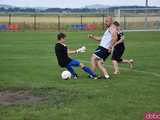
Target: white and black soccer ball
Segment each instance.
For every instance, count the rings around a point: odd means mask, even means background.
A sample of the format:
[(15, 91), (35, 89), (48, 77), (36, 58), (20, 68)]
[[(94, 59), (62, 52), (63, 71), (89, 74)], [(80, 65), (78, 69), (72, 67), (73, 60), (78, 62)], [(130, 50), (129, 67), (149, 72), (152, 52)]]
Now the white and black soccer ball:
[(63, 80), (67, 80), (71, 78), (71, 73), (68, 71), (63, 71), (61, 74), (61, 76)]

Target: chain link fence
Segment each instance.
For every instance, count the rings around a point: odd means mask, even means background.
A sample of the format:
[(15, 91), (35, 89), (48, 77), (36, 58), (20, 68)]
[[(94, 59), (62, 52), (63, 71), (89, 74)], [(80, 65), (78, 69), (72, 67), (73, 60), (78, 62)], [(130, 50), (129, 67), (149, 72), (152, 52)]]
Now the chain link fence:
[[(100, 16), (98, 15), (94, 16), (76, 15), (53, 15), (47, 14), (49, 15), (40, 14), (42, 15), (30, 14), (23, 15), (17, 14), (10, 14), (6, 15), (0, 15), (0, 26), (1, 26), (0, 30), (11, 30), (10, 29), (10, 26), (16, 26), (15, 29), (15, 30), (22, 31), (77, 31), (98, 30), (103, 30), (104, 28), (104, 15)], [(7, 29), (7, 26), (6, 29), (5, 29), (4, 25), (7, 25), (9, 28)]]
[[(107, 16), (108, 15), (104, 13), (105, 14), (55, 14), (0, 14), (0, 31), (76, 31), (103, 30), (105, 29), (105, 16)], [(119, 21), (121, 24), (122, 29), (127, 30), (156, 30), (160, 30), (160, 9), (149, 9), (145, 10), (144, 8), (142, 9), (121, 9), (115, 10), (115, 11), (112, 15), (114, 20)]]
[(116, 18), (119, 22), (120, 20), (121, 25), (124, 30), (135, 30), (133, 31), (144, 30), (142, 31), (152, 30), (159, 31), (160, 29), (160, 8), (138, 8), (134, 9), (119, 9), (116, 11), (115, 12), (115, 20)]

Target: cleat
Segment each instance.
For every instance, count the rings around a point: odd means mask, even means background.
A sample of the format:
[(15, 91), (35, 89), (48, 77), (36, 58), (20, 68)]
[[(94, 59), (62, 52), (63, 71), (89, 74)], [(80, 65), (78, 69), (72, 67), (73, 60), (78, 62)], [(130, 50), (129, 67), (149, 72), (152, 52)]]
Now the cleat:
[(78, 75), (74, 75), (73, 77), (72, 75), (72, 79), (77, 80), (78, 79)]
[(103, 76), (99, 76), (98, 79), (100, 79), (111, 80), (111, 79), (108, 75), (108, 77)]
[(93, 79), (97, 80), (98, 78), (95, 76), (89, 75), (88, 77), (89, 79)]
[(77, 80), (79, 78), (77, 76), (73, 76), (72, 79)]

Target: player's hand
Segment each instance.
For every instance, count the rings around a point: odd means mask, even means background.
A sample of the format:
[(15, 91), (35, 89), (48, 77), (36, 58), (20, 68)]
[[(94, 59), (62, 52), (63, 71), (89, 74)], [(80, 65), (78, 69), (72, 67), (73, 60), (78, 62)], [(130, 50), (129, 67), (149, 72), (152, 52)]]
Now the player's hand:
[(109, 48), (108, 51), (110, 54), (112, 52), (112, 48)]
[(86, 48), (87, 47), (83, 46), (76, 50), (77, 53), (82, 53), (86, 52)]
[(116, 43), (112, 46), (114, 47), (118, 44)]

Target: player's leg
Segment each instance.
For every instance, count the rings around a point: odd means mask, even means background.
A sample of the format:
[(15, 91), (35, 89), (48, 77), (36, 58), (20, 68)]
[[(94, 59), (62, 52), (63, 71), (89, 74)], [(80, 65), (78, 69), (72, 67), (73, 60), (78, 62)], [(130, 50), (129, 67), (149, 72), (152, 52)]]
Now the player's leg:
[(77, 79), (78, 76), (72, 67), (73, 66), (67, 65), (67, 67), (66, 67), (69, 72), (71, 73), (72, 77), (72, 78)]
[(70, 64), (72, 66), (77, 67), (81, 67), (82, 70), (93, 77), (97, 77), (96, 76), (95, 72), (94, 72), (88, 67), (81, 63), (77, 60), (72, 60)]
[(72, 67), (72, 60), (66, 67), (69, 72), (71, 73), (72, 77), (72, 78), (77, 79), (78, 76)]
[(119, 74), (120, 73), (118, 63), (116, 60), (112, 60), (112, 63), (114, 71), (113, 73), (115, 74)]
[(102, 51), (101, 47), (98, 47), (92, 55), (91, 58), (91, 63), (92, 69), (95, 73), (97, 66), (98, 68), (97, 61), (97, 56), (99, 58), (100, 55), (101, 57), (101, 49)]
[[(97, 56), (94, 54), (93, 53), (91, 59), (92, 71), (94, 71), (95, 72), (98, 67), (98, 62), (97, 64), (98, 61)], [(101, 76), (103, 76), (103, 72), (101, 70), (100, 73), (101, 71)]]
[(92, 70), (93, 71), (95, 72), (97, 67), (97, 60), (95, 54), (93, 54), (91, 58), (91, 62)]
[(90, 68), (86, 66), (82, 63), (80, 63), (80, 66), (83, 71), (89, 74), (91, 78), (96, 77), (96, 73), (90, 69)]
[(118, 63), (127, 64), (128, 64), (131, 69), (133, 68), (134, 60), (132, 59), (127, 60), (129, 59), (124, 59)]
[(98, 67), (103, 74), (106, 79), (109, 79), (109, 75), (106, 68), (104, 67), (104, 63), (103, 59), (101, 59), (97, 61), (98, 65)]
[(133, 68), (133, 63), (134, 63), (133, 59), (128, 59), (130, 60), (126, 59), (121, 59), (121, 57), (122, 57), (125, 50), (125, 46), (121, 46), (117, 48), (119, 49), (115, 52), (117, 52), (117, 62), (120, 63), (124, 64), (128, 64), (130, 68)]
[(112, 63), (114, 72), (112, 73), (116, 74), (120, 74), (118, 63), (121, 63), (122, 61), (122, 59), (121, 58), (124, 52), (124, 47), (122, 46), (118, 46), (114, 48), (112, 56)]
[(105, 60), (110, 54), (107, 49), (106, 49), (102, 47), (98, 47), (95, 52), (94, 55), (96, 58), (97, 65), (101, 72), (103, 76), (107, 79), (109, 78), (109, 75), (106, 68), (104, 66), (104, 62)]

